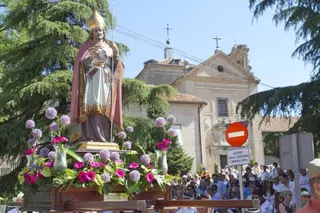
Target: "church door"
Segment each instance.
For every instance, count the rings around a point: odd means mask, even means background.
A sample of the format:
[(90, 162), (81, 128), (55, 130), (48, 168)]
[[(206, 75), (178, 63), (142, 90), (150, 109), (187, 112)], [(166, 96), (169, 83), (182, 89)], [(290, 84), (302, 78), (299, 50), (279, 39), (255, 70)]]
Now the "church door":
[(221, 169), (225, 168), (225, 167), (227, 164), (227, 155), (220, 155), (220, 168), (223, 168)]

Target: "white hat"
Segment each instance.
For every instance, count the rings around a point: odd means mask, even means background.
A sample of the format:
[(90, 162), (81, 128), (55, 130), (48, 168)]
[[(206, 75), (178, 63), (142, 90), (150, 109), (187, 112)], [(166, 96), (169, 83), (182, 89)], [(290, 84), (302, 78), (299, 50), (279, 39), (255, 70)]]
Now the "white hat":
[(301, 196), (310, 196), (309, 192), (307, 191), (302, 191), (301, 194)]

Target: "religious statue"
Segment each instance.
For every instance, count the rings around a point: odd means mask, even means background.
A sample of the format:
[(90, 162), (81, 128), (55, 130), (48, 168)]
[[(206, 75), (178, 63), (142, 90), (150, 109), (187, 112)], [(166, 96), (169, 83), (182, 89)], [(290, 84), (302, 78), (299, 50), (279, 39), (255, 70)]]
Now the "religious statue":
[(89, 37), (86, 42), (82, 44), (80, 48), (74, 64), (72, 84), (71, 111), (71, 117), (73, 124), (73, 141), (78, 142), (90, 141), (97, 142), (112, 142), (110, 137), (112, 129), (111, 126), (122, 129), (122, 84), (124, 68), (123, 64), (119, 55), (119, 52), (114, 42), (106, 40), (105, 22), (103, 18), (95, 9), (87, 24), (89, 25), (90, 31)]

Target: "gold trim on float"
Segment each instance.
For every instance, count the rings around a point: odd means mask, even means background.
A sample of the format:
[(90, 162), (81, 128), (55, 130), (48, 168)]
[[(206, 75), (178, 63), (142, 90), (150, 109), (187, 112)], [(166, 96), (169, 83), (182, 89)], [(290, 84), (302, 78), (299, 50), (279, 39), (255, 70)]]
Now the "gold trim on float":
[(87, 142), (79, 142), (81, 143), (81, 147), (80, 145), (79, 149), (96, 150), (100, 150), (104, 149), (111, 150), (120, 150), (119, 147), (120, 146), (116, 143), (106, 142), (94, 142), (91, 141)]

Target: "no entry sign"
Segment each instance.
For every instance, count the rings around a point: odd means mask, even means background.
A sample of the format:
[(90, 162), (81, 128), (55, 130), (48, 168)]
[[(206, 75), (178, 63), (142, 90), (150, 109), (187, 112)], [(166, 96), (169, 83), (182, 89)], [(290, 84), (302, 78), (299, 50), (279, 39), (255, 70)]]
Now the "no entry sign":
[(227, 141), (231, 146), (235, 147), (239, 147), (243, 145), (246, 141), (248, 137), (248, 132), (247, 127), (242, 123), (240, 122), (236, 122), (229, 125), (225, 133), (225, 136)]

